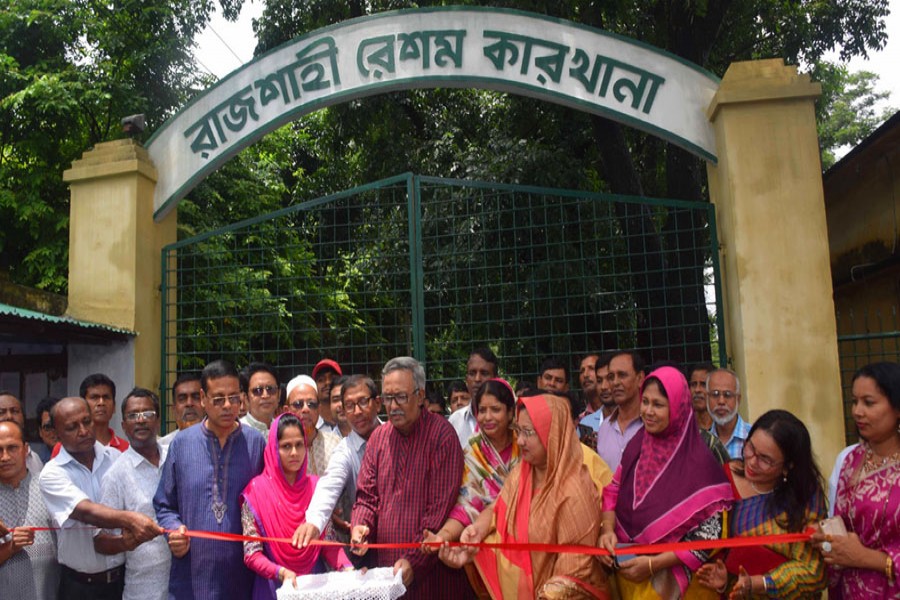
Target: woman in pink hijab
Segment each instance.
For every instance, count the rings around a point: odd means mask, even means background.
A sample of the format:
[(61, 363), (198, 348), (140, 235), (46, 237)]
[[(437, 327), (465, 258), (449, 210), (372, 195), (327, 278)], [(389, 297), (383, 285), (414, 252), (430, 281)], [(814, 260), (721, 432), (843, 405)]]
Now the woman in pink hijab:
[[(299, 525), (305, 522), (305, 513), (313, 494), (317, 478), (307, 474), (307, 447), (302, 425), (295, 415), (286, 412), (272, 422), (265, 454), (265, 469), (247, 485), (242, 494), (242, 519), (244, 535), (290, 539)], [(253, 589), (253, 600), (276, 599), (276, 590), (280, 583), (291, 579), (296, 587), (296, 577), (322, 571), (318, 565), (320, 552), (333, 568), (353, 568), (340, 547), (311, 545), (305, 548), (295, 548), (289, 543), (254, 542), (244, 542), (244, 563), (257, 574)]]

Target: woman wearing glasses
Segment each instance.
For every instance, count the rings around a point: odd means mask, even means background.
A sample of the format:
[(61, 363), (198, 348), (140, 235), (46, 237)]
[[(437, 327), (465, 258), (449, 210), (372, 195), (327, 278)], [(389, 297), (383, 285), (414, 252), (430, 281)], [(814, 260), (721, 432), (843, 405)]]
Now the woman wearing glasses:
[(862, 440), (848, 455), (843, 464), (838, 484), (834, 513), (848, 532), (820, 531), (813, 538), (830, 568), (829, 598), (845, 599), (858, 598), (900, 598), (900, 582), (896, 576), (900, 557), (900, 430), (900, 364), (881, 362), (865, 366), (854, 375), (852, 389), (852, 414)]
[[(241, 495), (241, 518), (244, 536), (290, 538), (299, 525), (303, 524), (318, 478), (307, 474), (308, 456), (304, 430), (299, 419), (293, 414), (283, 414), (272, 422), (265, 451), (263, 473), (251, 480)], [(322, 571), (318, 561), (321, 552), (332, 567), (353, 569), (341, 547), (312, 545), (300, 549), (286, 543), (254, 542), (244, 542), (244, 563), (257, 575), (253, 587), (253, 600), (276, 599), (276, 589), (283, 581), (293, 581), (296, 588), (296, 577)]]
[[(728, 467), (738, 500), (730, 516), (730, 536), (760, 536), (802, 532), (825, 516), (826, 510), (821, 475), (812, 455), (810, 435), (803, 423), (792, 414), (783, 410), (772, 410), (762, 415), (753, 425), (743, 449), (743, 460), (732, 461)], [(769, 546), (731, 549), (725, 558), (703, 566), (698, 572), (698, 580), (708, 587), (722, 593), (730, 590), (732, 597), (765, 596), (789, 599), (817, 597), (826, 585), (824, 564), (821, 556), (809, 541)]]
[(680, 371), (672, 367), (662, 367), (652, 371), (644, 381), (641, 391), (641, 416), (644, 426), (626, 446), (612, 483), (604, 490), (601, 546), (617, 556), (601, 558), (607, 567), (615, 568), (620, 595), (624, 600), (716, 597), (716, 593), (692, 581), (692, 575), (710, 556), (705, 550), (669, 552), (656, 555), (628, 556), (628, 550), (616, 544), (643, 544), (718, 539), (723, 531), (722, 514), (732, 504), (733, 492), (724, 472), (701, 437), (694, 418), (688, 383)]
[[(509, 383), (502, 379), (495, 378), (484, 382), (477, 390), (473, 399), (472, 407), (480, 431), (470, 438), (464, 452), (464, 471), (459, 497), (447, 520), (437, 533), (426, 532), (423, 542), (457, 541), (465, 527), (471, 524), (483, 510), (497, 498), (506, 478), (519, 461), (519, 448), (512, 428), (515, 415), (515, 397)], [(423, 551), (430, 553), (438, 550), (434, 546), (423, 546)]]
[[(540, 395), (520, 399), (517, 406), (517, 441), (522, 462), (508, 475), (494, 506), (482, 512), (476, 520), (463, 531), (460, 540), (466, 542), (540, 543), (594, 545), (600, 532), (599, 495), (584, 463), (583, 452), (573, 424), (567, 400), (552, 395)], [(445, 546), (440, 549), (441, 559), (448, 565), (459, 568), (473, 560), (492, 598), (510, 600), (521, 598), (557, 598), (562, 599), (609, 598), (608, 583), (603, 571), (591, 556), (572, 553), (525, 553), (521, 551), (451, 548)]]

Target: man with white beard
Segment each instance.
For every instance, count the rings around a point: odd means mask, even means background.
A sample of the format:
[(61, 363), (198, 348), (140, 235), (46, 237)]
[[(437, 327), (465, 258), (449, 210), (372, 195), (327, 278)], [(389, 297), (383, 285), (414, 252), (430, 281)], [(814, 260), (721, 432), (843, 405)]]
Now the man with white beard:
[(751, 429), (751, 425), (745, 422), (740, 416), (738, 411), (741, 399), (740, 384), (737, 375), (729, 369), (720, 368), (713, 371), (708, 375), (706, 384), (708, 409), (713, 421), (710, 431), (713, 435), (718, 437), (727, 450), (732, 459), (742, 459), (742, 449)]

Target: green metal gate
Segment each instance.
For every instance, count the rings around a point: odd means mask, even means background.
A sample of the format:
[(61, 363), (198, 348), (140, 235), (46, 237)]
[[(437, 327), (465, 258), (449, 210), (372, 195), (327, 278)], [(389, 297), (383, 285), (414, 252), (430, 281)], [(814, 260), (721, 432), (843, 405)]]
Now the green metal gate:
[(387, 358), (408, 354), (425, 361), (429, 380), (437, 385), (463, 377), (467, 355), (478, 346), (490, 346), (501, 359), (501, 371), (512, 379), (534, 379), (540, 361), (549, 354), (564, 358), (576, 372), (580, 354), (620, 348), (639, 348), (650, 359), (688, 363), (725, 358), (714, 207), (708, 203), (652, 199), (426, 177), (406, 174), (310, 201), (172, 244), (163, 250), (163, 316), (162, 388), (164, 392), (178, 371), (200, 369), (209, 360), (224, 357), (240, 365), (260, 359), (279, 367), (283, 378), (306, 372), (322, 357), (336, 358), (347, 371), (377, 375)]

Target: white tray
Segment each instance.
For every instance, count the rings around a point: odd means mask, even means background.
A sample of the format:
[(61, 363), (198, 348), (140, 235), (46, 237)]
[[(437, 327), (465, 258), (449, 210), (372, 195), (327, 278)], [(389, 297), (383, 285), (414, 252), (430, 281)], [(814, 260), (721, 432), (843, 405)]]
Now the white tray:
[(277, 600), (394, 600), (405, 594), (406, 590), (402, 582), (402, 573), (393, 574), (393, 567), (369, 569), (365, 574), (357, 570), (302, 576), (297, 578), (298, 586), (296, 590), (290, 581), (285, 582), (277, 591)]

